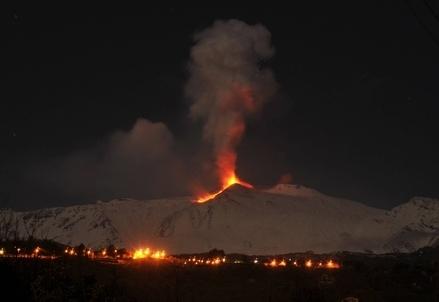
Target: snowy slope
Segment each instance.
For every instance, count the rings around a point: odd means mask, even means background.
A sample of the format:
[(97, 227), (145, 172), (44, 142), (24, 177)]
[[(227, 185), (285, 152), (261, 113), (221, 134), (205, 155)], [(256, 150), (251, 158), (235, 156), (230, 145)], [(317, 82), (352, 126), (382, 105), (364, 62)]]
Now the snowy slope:
[(145, 245), (166, 249), (172, 253), (197, 252), (205, 251), (215, 248), (223, 249), (227, 252), (236, 252), (254, 254), (267, 254), (306, 251), (327, 252), (343, 250), (358, 251), (372, 250), (377, 252), (400, 251), (411, 251), (426, 245), (432, 245), (439, 242), (439, 200), (424, 198), (414, 198), (407, 203), (388, 211), (372, 208), (357, 202), (331, 197), (302, 186), (288, 185), (279, 185), (267, 190), (251, 190), (238, 186), (233, 186), (209, 202), (201, 204), (192, 203), (190, 197), (142, 201), (126, 199), (75, 206), (44, 209), (27, 212), (17, 212), (5, 211), (0, 212), (0, 232), (2, 222), (13, 216), (17, 222), (19, 235), (53, 239), (66, 244), (75, 245), (81, 243), (94, 247), (104, 246), (110, 243), (131, 248), (139, 247)]
[(396, 207), (380, 216), (374, 218), (376, 225), (372, 229), (372, 233), (380, 231), (387, 241), (381, 248), (385, 251), (414, 251), (421, 247), (434, 245), (439, 242), (439, 200), (421, 197), (414, 197), (408, 202)]

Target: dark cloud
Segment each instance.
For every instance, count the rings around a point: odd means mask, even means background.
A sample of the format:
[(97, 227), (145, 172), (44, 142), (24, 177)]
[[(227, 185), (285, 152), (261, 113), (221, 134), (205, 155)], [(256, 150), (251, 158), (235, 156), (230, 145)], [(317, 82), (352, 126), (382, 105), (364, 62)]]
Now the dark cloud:
[(160, 196), (172, 196), (186, 192), (189, 180), (188, 176), (184, 174), (185, 168), (183, 163), (176, 153), (176, 143), (174, 137), (165, 124), (151, 122), (145, 119), (138, 119), (130, 131), (118, 131), (109, 136), (105, 141), (93, 147), (70, 154), (53, 160), (45, 161), (31, 168), (28, 174), (35, 181), (39, 183), (48, 190), (54, 190), (65, 195), (76, 196), (80, 199), (89, 198), (107, 199), (118, 197), (149, 198)]

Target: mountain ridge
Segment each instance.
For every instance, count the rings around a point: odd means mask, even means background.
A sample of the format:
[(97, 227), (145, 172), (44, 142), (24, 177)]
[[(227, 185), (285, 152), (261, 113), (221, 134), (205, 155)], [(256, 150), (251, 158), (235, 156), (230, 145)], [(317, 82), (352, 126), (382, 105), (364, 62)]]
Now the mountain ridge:
[(115, 199), (107, 202), (99, 201), (92, 204), (64, 207), (56, 207), (32, 211), (16, 212), (8, 210), (0, 211), (0, 230), (4, 229), (2, 222), (13, 216), (17, 225), (16, 233), (23, 237), (32, 236), (38, 238), (53, 239), (65, 244), (74, 245), (81, 243), (95, 248), (111, 244), (132, 248), (147, 246), (165, 248), (171, 253), (200, 252), (215, 248), (223, 249), (229, 252), (236, 252), (250, 254), (272, 254), (313, 250), (314, 252), (355, 251), (373, 251), (378, 253), (399, 251), (410, 252), (422, 247), (439, 244), (439, 200), (423, 197), (414, 197), (406, 203), (389, 210), (373, 208), (358, 202), (329, 196), (307, 187), (281, 184), (266, 190), (248, 189), (238, 185), (227, 189), (212, 200), (201, 204), (194, 203), (191, 197), (185, 197), (149, 200)]

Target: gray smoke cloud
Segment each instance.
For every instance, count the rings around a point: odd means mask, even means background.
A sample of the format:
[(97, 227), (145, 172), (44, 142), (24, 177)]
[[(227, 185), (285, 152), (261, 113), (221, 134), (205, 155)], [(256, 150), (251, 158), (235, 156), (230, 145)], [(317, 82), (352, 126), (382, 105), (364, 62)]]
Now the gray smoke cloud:
[(190, 113), (195, 120), (202, 120), (204, 124), (203, 131), (204, 139), (212, 144), (218, 173), (223, 180), (226, 175), (231, 177), (230, 170), (234, 173), (236, 161), (236, 147), (245, 131), (245, 118), (259, 110), (265, 102), (269, 101), (276, 90), (277, 84), (271, 70), (265, 66), (265, 62), (273, 56), (275, 50), (271, 44), (271, 34), (262, 24), (250, 25), (238, 20), (230, 20), (226, 21), (217, 21), (210, 27), (194, 35), (195, 44), (191, 50), (189, 68), (190, 76), (185, 88), (186, 95), (192, 102)]
[(101, 143), (56, 159), (43, 162), (31, 168), (28, 172), (28, 177), (53, 191), (60, 191), (62, 196), (71, 196), (74, 201), (100, 199), (109, 199), (119, 197), (146, 198), (178, 195), (187, 190), (188, 185), (188, 176), (184, 173), (185, 168), (175, 150), (175, 139), (166, 125), (160, 122), (154, 123), (145, 119), (138, 119), (129, 131), (116, 131), (109, 136)]

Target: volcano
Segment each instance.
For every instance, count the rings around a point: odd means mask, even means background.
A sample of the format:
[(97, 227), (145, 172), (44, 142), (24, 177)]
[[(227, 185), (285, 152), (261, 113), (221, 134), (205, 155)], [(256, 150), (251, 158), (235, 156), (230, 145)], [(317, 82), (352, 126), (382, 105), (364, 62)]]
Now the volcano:
[(43, 209), (25, 212), (17, 212), (2, 209), (0, 221), (15, 221), (20, 236), (52, 239), (70, 245), (84, 244), (96, 248), (112, 243), (116, 245), (131, 248), (144, 245), (161, 247), (172, 253), (203, 252), (215, 248), (231, 252), (251, 254), (272, 254), (307, 251), (322, 252), (347, 251), (402, 252), (413, 251), (421, 247), (437, 244), (439, 240), (439, 200), (420, 197), (415, 197), (408, 202), (390, 210), (372, 208), (358, 202), (328, 196), (317, 191), (303, 186), (289, 185), (280, 185), (264, 190), (250, 189), (235, 183), (206, 203), (193, 203), (190, 197), (185, 197), (142, 201), (130, 199), (118, 199), (106, 202), (99, 201), (93, 204)]
[(248, 189), (253, 189), (253, 186), (243, 181), (236, 177), (236, 176), (233, 172), (233, 175), (227, 179), (226, 180), (220, 190), (214, 193), (209, 193), (203, 194), (196, 199), (195, 201), (198, 203), (202, 203), (207, 202), (212, 200), (219, 195), (227, 190), (233, 190), (233, 187), (236, 186), (244, 187)]

